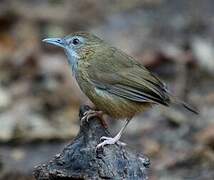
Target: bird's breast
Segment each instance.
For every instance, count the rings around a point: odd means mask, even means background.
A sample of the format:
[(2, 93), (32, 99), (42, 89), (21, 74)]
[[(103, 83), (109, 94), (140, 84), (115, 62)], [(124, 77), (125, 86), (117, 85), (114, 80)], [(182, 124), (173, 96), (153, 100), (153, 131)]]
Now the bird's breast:
[(150, 105), (149, 103), (140, 103), (132, 101), (129, 100), (110, 93), (104, 90), (94, 87), (94, 85), (89, 82), (86, 81), (81, 83), (80, 87), (82, 90), (91, 101), (93, 102), (97, 109), (101, 110), (105, 113), (114, 118), (119, 119), (125, 118), (129, 118), (133, 117), (137, 113), (145, 111)]

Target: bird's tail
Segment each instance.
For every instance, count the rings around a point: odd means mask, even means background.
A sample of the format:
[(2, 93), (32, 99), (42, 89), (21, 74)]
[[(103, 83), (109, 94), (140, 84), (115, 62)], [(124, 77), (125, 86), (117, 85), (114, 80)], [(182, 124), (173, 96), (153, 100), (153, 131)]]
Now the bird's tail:
[(197, 110), (190, 105), (183, 101), (171, 95), (170, 96), (170, 103), (176, 105), (180, 105), (178, 106), (183, 105), (181, 106), (192, 112), (196, 114), (199, 114), (198, 110)]

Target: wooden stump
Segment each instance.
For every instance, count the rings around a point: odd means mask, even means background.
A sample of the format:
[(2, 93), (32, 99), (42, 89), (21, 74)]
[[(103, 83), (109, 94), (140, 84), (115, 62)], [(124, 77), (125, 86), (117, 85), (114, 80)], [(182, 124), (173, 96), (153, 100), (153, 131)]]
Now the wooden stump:
[[(37, 180), (41, 180), (82, 179), (123, 179), (136, 180), (138, 179), (143, 180), (148, 179), (146, 173), (146, 169), (149, 165), (149, 160), (141, 155), (134, 154), (122, 146), (116, 145), (109, 145), (99, 149), (96, 152), (96, 146), (100, 141), (101, 136), (111, 136), (107, 129), (103, 127), (99, 119), (95, 117), (91, 119), (87, 122), (83, 122), (80, 128), (79, 134), (77, 136), (71, 143), (64, 148), (60, 154), (55, 156), (51, 161), (46, 164), (40, 165), (34, 169), (34, 175)], [(84, 112), (91, 108), (87, 106), (82, 106), (80, 110), (80, 120)]]

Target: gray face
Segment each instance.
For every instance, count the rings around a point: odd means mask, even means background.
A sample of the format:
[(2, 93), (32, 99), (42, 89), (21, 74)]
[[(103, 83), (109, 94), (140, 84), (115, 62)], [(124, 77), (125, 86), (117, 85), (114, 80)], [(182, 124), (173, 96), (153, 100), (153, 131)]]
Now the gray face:
[(77, 68), (79, 56), (78, 53), (80, 49), (85, 43), (86, 41), (84, 37), (78, 36), (67, 36), (64, 38), (47, 38), (42, 41), (56, 46), (62, 47), (65, 51), (66, 54), (68, 58), (68, 61), (71, 66), (73, 74), (75, 74)]
[(84, 37), (78, 36), (67, 36), (64, 38), (48, 38), (43, 40), (43, 42), (44, 42), (57, 46), (61, 47), (67, 51), (74, 57), (78, 58), (78, 54), (77, 53), (80, 48), (84, 45), (86, 40), (85, 39)]

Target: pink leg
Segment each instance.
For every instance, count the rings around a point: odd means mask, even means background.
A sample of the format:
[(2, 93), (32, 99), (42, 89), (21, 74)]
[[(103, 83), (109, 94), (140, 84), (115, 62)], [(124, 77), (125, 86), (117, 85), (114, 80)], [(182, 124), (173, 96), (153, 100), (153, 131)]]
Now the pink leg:
[(119, 142), (119, 140), (121, 137), (121, 136), (125, 129), (128, 124), (129, 124), (130, 120), (131, 119), (127, 119), (125, 125), (124, 125), (116, 136), (112, 138), (113, 137), (101, 137), (101, 140), (105, 140), (104, 141), (100, 143), (96, 146), (96, 150), (97, 149), (106, 145), (114, 144), (117, 143), (121, 145), (125, 145), (125, 143)]

